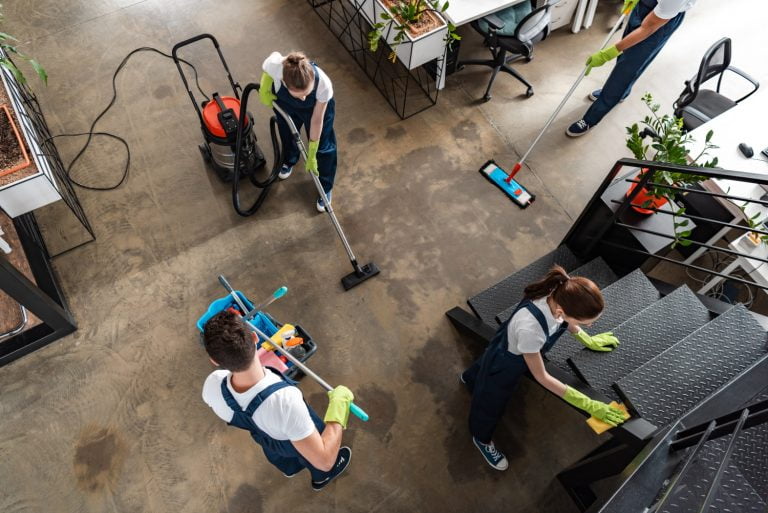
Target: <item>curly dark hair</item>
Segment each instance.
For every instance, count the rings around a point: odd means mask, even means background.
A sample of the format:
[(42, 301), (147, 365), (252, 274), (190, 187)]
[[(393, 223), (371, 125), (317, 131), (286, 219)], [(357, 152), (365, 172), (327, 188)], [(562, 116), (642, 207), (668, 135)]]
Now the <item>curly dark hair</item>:
[(205, 349), (210, 357), (223, 368), (235, 372), (245, 371), (252, 364), (256, 350), (252, 334), (250, 330), (239, 315), (226, 311), (222, 311), (214, 316), (205, 323), (203, 336)]

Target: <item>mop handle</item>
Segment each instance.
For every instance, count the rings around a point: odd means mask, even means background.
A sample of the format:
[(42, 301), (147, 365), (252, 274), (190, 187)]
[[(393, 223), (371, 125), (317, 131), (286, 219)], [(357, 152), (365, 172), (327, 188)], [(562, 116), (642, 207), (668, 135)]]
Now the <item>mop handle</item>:
[[(277, 343), (271, 345), (303, 372), (314, 380), (322, 387), (328, 391), (332, 391), (333, 387), (324, 380)], [(247, 315), (251, 313), (223, 275), (219, 275), (218, 280), (233, 298), (243, 312)], [(350, 403), (350, 412), (359, 418), (364, 421), (368, 421), (369, 417), (367, 413), (354, 403)], [(255, 331), (258, 336), (265, 340), (270, 340), (270, 337), (265, 334), (249, 320), (246, 320), (247, 324)]]
[[(347, 239), (340, 224), (337, 219), (330, 202), (319, 180), (318, 176), (310, 172), (314, 183), (318, 192), (322, 199), (326, 210), (329, 215), (334, 226), (350, 259), (353, 263), (353, 265), (357, 265), (357, 260)], [(274, 101), (272, 107), (283, 119), (286, 123), (295, 140), (304, 161), (306, 162), (308, 158), (307, 151), (302, 138), (292, 118)]]
[[(588, 67), (586, 65), (578, 77), (560, 103), (549, 118), (542, 129), (522, 157), (514, 167), (506, 180), (508, 184), (520, 168), (538, 142), (562, 109), (580, 83), (586, 75)], [(623, 12), (602, 44), (600, 50), (605, 47), (614, 35), (630, 11), (628, 10)]]

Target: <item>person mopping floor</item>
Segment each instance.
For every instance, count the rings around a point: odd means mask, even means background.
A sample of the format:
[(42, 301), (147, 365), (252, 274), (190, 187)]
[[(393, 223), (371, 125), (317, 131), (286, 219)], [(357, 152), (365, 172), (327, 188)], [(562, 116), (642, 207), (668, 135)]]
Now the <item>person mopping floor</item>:
[(591, 281), (582, 277), (569, 277), (561, 266), (554, 266), (543, 279), (526, 287), (524, 299), (520, 302), (510, 319), (501, 325), (482, 357), (460, 375), (460, 379), (472, 393), (469, 426), (473, 442), (490, 466), (498, 470), (506, 470), (508, 463), (503, 453), (496, 449), (492, 436), (520, 377), (528, 370), (540, 384), (572, 405), (613, 426), (623, 422), (625, 417), (622, 411), (607, 404), (590, 398), (549, 375), (545, 368), (542, 355), (551, 349), (560, 336), (567, 330), (587, 348), (597, 351), (609, 351), (620, 344), (611, 332), (590, 336), (580, 328), (581, 324), (588, 326), (597, 319), (604, 309), (604, 300), (598, 287)]
[[(263, 104), (271, 108), (274, 101), (293, 119), (298, 131), (305, 125), (309, 140), (306, 170), (318, 176), (324, 191), (330, 202), (337, 166), (337, 155), (336, 138), (333, 125), (335, 114), (335, 103), (331, 81), (325, 73), (301, 52), (293, 52), (284, 57), (279, 52), (273, 52), (264, 62), (259, 91), (260, 99)], [(277, 115), (278, 126), (283, 150), (283, 164), (278, 176), (282, 181), (288, 178), (300, 157), (300, 152), (283, 116)], [(317, 211), (324, 212), (325, 207), (321, 196), (316, 203)]]
[(273, 369), (263, 367), (256, 355), (256, 348), (251, 331), (239, 315), (223, 310), (205, 323), (203, 334), (204, 346), (212, 362), (223, 369), (215, 371), (208, 376), (203, 387), (203, 399), (219, 417), (230, 425), (249, 431), (254, 440), (261, 446), (267, 459), (290, 479), (306, 467), (311, 475), (311, 486), (316, 491), (320, 491), (345, 470), (350, 463), (351, 453), (350, 447), (341, 447), (342, 431), (347, 425), (353, 394), (347, 387), (338, 386), (329, 392), (329, 404), (323, 421), (304, 400), (301, 392), (292, 381)]
[(692, 7), (696, 0), (625, 0), (624, 9), (632, 8), (624, 33), (623, 38), (614, 45), (596, 52), (587, 59), (588, 69), (601, 66), (611, 60), (617, 58), (616, 65), (602, 88), (590, 93), (589, 98), (594, 102), (581, 119), (570, 125), (566, 130), (566, 134), (571, 137), (577, 137), (585, 134), (599, 123), (608, 112), (630, 94), (633, 85), (658, 54), (683, 21), (686, 11)]

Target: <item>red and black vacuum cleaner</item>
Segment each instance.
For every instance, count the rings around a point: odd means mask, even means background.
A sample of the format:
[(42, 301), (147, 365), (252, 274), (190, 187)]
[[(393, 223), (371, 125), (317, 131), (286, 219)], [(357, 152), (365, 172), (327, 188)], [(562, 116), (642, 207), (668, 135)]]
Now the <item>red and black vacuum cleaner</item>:
[[(172, 57), (179, 71), (183, 83), (198, 115), (204, 142), (198, 147), (205, 161), (213, 170), (222, 182), (232, 183), (232, 199), (235, 210), (242, 216), (251, 216), (257, 211), (265, 200), (271, 186), (277, 179), (281, 162), (279, 145), (277, 140), (276, 119), (271, 117), (270, 132), (275, 154), (271, 171), (265, 173), (266, 160), (257, 142), (257, 138), (253, 129), (254, 119), (251, 113), (246, 114), (240, 152), (237, 156), (238, 121), (241, 109), (240, 100), (241, 87), (232, 77), (217, 40), (211, 34), (201, 34), (176, 44), (172, 50)], [(190, 86), (181, 64), (178, 52), (181, 48), (205, 39), (210, 40), (217, 52), (231, 86), (233, 96), (223, 96), (216, 92), (199, 104)], [(261, 191), (251, 207), (243, 208), (240, 204), (239, 190), (240, 180), (247, 177)]]

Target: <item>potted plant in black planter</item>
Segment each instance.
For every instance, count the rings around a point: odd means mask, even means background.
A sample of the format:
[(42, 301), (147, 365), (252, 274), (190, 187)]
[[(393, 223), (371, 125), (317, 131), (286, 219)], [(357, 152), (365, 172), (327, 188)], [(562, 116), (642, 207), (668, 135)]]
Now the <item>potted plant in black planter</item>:
[[(31, 164), (27, 149), (17, 124), (13, 110), (8, 104), (5, 91), (0, 91), (0, 177), (5, 176), (25, 168)], [(27, 83), (23, 73), (10, 58), (11, 55), (29, 63), (43, 83), (47, 83), (47, 75), (45, 71), (36, 60), (21, 53), (15, 45), (17, 39), (7, 33), (0, 31), (0, 66), (11, 72), (16, 81), (22, 84)], [(0, 12), (0, 24), (3, 20), (2, 12)]]
[[(700, 161), (708, 156), (709, 150), (717, 148), (711, 141), (713, 134), (711, 130), (706, 135), (704, 147), (698, 155), (693, 156), (688, 154), (688, 145), (694, 141), (693, 137), (683, 129), (683, 120), (668, 114), (659, 115), (660, 104), (653, 103), (653, 96), (647, 92), (641, 99), (650, 111), (640, 124), (636, 123), (626, 128), (628, 136), (625, 144), (632, 152), (634, 157), (639, 160), (712, 168), (716, 167), (718, 161), (717, 156), (700, 164)], [(652, 215), (672, 198), (676, 192), (663, 186), (689, 187), (706, 180), (705, 176), (680, 173), (661, 169), (654, 171), (647, 185), (635, 195), (631, 207), (640, 214)], [(676, 217), (675, 222), (675, 240), (673, 247), (677, 245), (687, 246), (692, 242), (686, 239), (692, 232), (687, 228), (689, 224), (687, 218), (679, 222)], [(627, 193), (628, 197), (638, 184), (632, 183)], [(684, 213), (684, 207), (675, 212), (676, 216)], [(650, 171), (643, 168), (637, 178)], [(649, 144), (644, 140), (648, 135), (652, 139)]]

